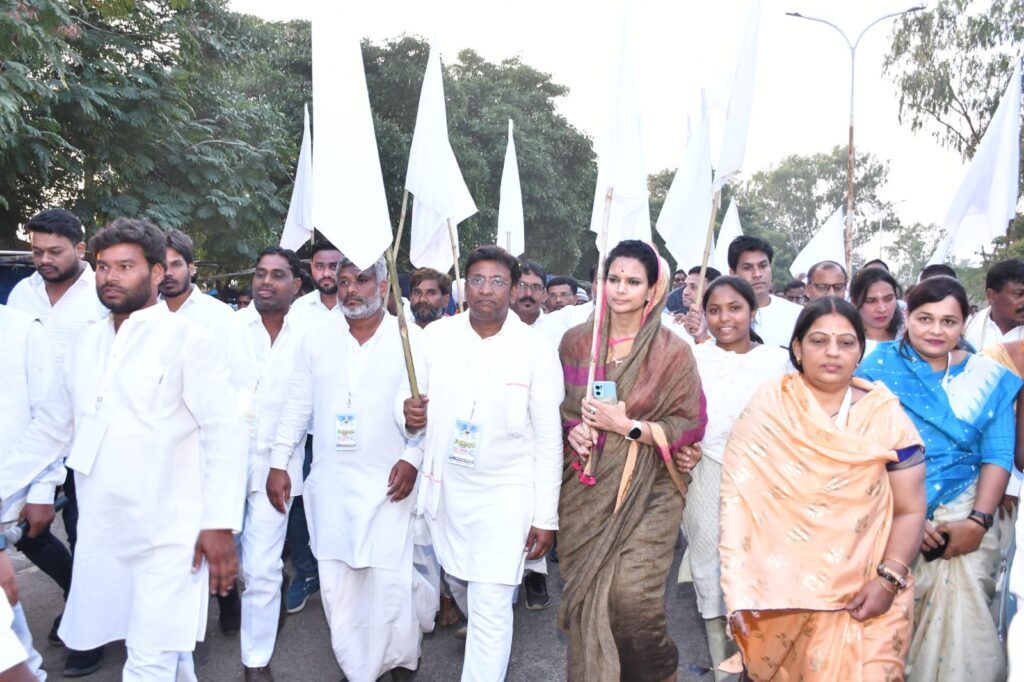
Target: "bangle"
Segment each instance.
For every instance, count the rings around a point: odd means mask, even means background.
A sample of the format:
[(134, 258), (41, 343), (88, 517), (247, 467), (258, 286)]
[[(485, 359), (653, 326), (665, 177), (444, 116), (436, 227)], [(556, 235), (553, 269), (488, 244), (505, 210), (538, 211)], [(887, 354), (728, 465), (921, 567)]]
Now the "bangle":
[(898, 592), (897, 588), (893, 587), (888, 581), (879, 576), (875, 576), (875, 578), (883, 587), (890, 594), (895, 596)]
[(906, 578), (896, 573), (885, 564), (882, 563), (877, 566), (876, 572), (878, 577), (885, 581), (889, 582), (897, 591), (903, 591), (907, 586)]
[(911, 568), (905, 563), (893, 557), (883, 557), (883, 563), (886, 562), (891, 561), (898, 564), (900, 566), (905, 569), (907, 575), (911, 574)]

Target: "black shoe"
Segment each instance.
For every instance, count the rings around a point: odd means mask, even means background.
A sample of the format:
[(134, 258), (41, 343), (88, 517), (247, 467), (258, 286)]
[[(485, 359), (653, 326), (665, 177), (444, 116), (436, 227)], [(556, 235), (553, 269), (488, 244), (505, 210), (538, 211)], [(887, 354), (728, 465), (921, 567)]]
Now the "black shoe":
[(237, 633), (240, 629), (241, 614), (240, 609), (240, 600), (237, 585), (234, 585), (226, 596), (217, 596), (219, 607), (219, 628), (223, 634), (232, 634)]
[(544, 574), (534, 572), (530, 572), (526, 576), (524, 580), (526, 595), (526, 607), (530, 610), (539, 610), (547, 608), (550, 604), (550, 599), (548, 594), (546, 578)]
[(58, 630), (61, 623), (63, 613), (60, 613), (55, 619), (47, 638), (50, 644), (57, 646), (63, 646), (63, 642), (58, 634)]
[(104, 648), (102, 646), (91, 650), (81, 651), (69, 650), (64, 667), (63, 671), (64, 677), (79, 677), (91, 674), (100, 668), (104, 654)]

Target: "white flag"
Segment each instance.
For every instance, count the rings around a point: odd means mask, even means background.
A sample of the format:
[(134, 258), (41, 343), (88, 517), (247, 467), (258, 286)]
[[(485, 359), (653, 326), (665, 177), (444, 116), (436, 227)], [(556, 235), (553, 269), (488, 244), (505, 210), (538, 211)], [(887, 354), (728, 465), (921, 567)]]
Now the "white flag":
[(732, 199), (726, 212), (720, 229), (715, 248), (715, 256), (709, 263), (723, 274), (729, 274), (728, 255), (728, 247), (735, 238), (743, 235), (742, 227), (739, 218), (736, 200)]
[(289, 208), (279, 246), (296, 251), (312, 236), (314, 228), (312, 216), (313, 191), (312, 182), (312, 157), (308, 106), (304, 105), (304, 129)]
[(414, 197), (412, 210), (410, 260), (416, 267), (429, 267), (446, 273), (454, 264), (447, 220), (451, 219), (455, 225), (476, 213), (477, 209), (466, 185), (449, 142), (440, 59), (437, 49), (432, 45), (422, 86), (410, 154), (405, 187)]
[(833, 261), (841, 265), (845, 264), (845, 228), (843, 218), (843, 210), (840, 206), (822, 226), (796, 257), (790, 267), (791, 274), (795, 277), (807, 273), (814, 264), (824, 261)]
[(623, 20), (618, 61), (613, 74), (610, 93), (608, 129), (599, 155), (598, 174), (590, 229), (597, 234), (597, 243), (599, 249), (604, 216), (605, 197), (609, 186), (614, 190), (609, 222), (608, 245), (613, 246), (623, 239), (636, 239), (650, 241), (651, 237), (647, 176), (643, 158), (643, 143), (638, 95), (628, 32), (628, 22)]
[(343, 24), (339, 9), (324, 3), (312, 23), (312, 76), (314, 116), (317, 127), (313, 164), (313, 218), (317, 229), (360, 269), (371, 267), (390, 245), (392, 237), (391, 225), (371, 113), (359, 40), (355, 34), (339, 36), (337, 27)]
[(938, 244), (932, 255), (926, 264), (927, 266), (946, 263), (950, 258), (952, 247), (952, 238), (947, 233)]
[(513, 121), (509, 118), (508, 129), (508, 141), (500, 185), (497, 244), (504, 247), (514, 256), (519, 256), (525, 252), (525, 239), (524, 216), (520, 180), (513, 134)]
[(1021, 65), (1019, 59), (1015, 66), (1008, 86), (989, 124), (947, 213), (944, 224), (952, 239), (950, 252), (961, 258), (973, 258), (979, 250), (990, 245), (994, 238), (1005, 235), (1009, 222), (1016, 214), (1020, 165), (1021, 83)]
[(727, 111), (721, 150), (714, 179), (713, 190), (717, 192), (742, 168), (749, 125), (757, 57), (757, 49), (761, 10), (761, 0), (752, 0), (747, 22), (734, 73)]
[(711, 218), (713, 197), (707, 105), (702, 92), (701, 109), (695, 125), (688, 120), (689, 133), (682, 160), (677, 170), (658, 217), (656, 225), (657, 230), (665, 240), (666, 245), (677, 264), (677, 268), (686, 270), (701, 264), (709, 223)]

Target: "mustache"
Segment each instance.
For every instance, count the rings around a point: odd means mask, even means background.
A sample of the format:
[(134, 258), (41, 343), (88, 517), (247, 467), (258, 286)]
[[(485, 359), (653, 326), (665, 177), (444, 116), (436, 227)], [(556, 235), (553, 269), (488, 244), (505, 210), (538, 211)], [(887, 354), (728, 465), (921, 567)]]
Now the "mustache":
[(527, 302), (534, 304), (538, 303), (537, 302), (536, 299), (531, 296), (527, 295), (519, 298), (518, 300), (520, 303)]

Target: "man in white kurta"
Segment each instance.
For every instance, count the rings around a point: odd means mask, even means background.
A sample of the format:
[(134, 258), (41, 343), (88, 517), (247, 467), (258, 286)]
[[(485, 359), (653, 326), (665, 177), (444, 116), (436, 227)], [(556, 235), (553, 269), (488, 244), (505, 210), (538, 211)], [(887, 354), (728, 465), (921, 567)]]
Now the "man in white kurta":
[[(339, 266), (338, 293), (342, 315), (333, 315), (305, 331), (291, 388), (271, 457), (271, 467), (277, 471), (290, 466), (311, 417), (313, 424), (313, 461), (302, 491), (313, 551), (319, 566), (321, 594), (336, 659), (346, 678), (354, 682), (371, 682), (390, 670), (398, 680), (418, 668), (422, 631), (413, 584), (423, 578), (413, 568), (413, 488), (422, 453), (408, 446), (404, 430), (394, 414), (394, 403), (407, 374), (397, 320), (382, 308), (387, 284), (383, 258), (363, 273), (346, 260)], [(408, 329), (413, 350), (421, 346), (418, 327)], [(437, 607), (436, 598), (428, 605), (432, 619)]]
[(245, 588), (242, 594), (240, 631), (241, 657), (247, 679), (271, 679), (268, 667), (275, 648), (280, 612), (283, 562), (281, 558), (292, 497), (301, 493), (305, 436), (296, 445), (284, 474), (288, 479), (289, 486), (275, 501), (268, 496), (271, 450), (295, 368), (301, 334), (289, 314), (291, 303), (301, 286), (300, 261), (292, 251), (273, 246), (265, 249), (258, 258), (252, 282), (253, 304), (236, 314), (240, 327), (228, 346), (233, 380), (239, 393), (240, 409), (247, 421), (248, 467), (245, 512), (240, 545)]
[(429, 396), (426, 406), (409, 398), (402, 406), (408, 429), (427, 425), (421, 442), (424, 452), (419, 498), (440, 564), (453, 582), (453, 593), (469, 620), (462, 680), (469, 682), (500, 682), (506, 675), (513, 633), (512, 599), (516, 587), (522, 579), (525, 559), (541, 558), (550, 548), (558, 525), (557, 508), (562, 468), (562, 444), (559, 409), (565, 391), (556, 350), (545, 336), (509, 312), (509, 296), (520, 271), (513, 256), (498, 247), (480, 247), (468, 256), (466, 282), (470, 312), (435, 322), (424, 333), (426, 371), (419, 375), (420, 389)]
[(112, 311), (108, 319), (90, 325), (69, 349), (60, 372), (25, 445), (27, 455), (54, 453), (73, 439), (66, 465), (75, 471), (81, 515), (72, 587), (59, 633), (70, 648), (90, 649), (114, 640), (125, 640), (128, 652), (123, 680), (195, 680), (190, 653), (204, 634), (209, 587), (224, 592), (237, 569), (231, 532), (240, 530), (245, 476), (244, 442), (236, 436), (245, 426), (236, 416), (225, 356), (209, 334), (157, 302), (157, 286), (163, 275), (163, 234), (147, 220), (118, 219), (97, 233), (90, 244), (97, 257), (97, 286), (101, 301)]

